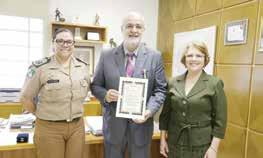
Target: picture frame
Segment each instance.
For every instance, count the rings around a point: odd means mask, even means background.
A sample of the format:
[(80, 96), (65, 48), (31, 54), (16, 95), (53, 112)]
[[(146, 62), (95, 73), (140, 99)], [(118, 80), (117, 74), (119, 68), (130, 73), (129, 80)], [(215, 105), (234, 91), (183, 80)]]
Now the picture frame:
[(75, 46), (74, 52), (74, 56), (82, 60), (86, 63), (88, 64), (90, 75), (92, 76), (94, 72), (95, 52), (95, 47), (93, 46)]
[(87, 32), (86, 36), (87, 38), (87, 40), (91, 40), (98, 41), (100, 40), (100, 34), (97, 32)]
[(263, 16), (261, 16), (260, 21), (260, 28), (259, 33), (258, 46), (258, 50), (257, 51), (261, 53), (263, 52)]
[(248, 23), (248, 19), (241, 19), (243, 20), (238, 20), (229, 22), (225, 24), (224, 44), (225, 45), (232, 45), (245, 44), (247, 41)]
[(116, 117), (118, 117), (134, 119), (138, 118), (139, 119), (143, 119), (145, 115), (146, 107), (147, 95), (148, 83), (148, 79), (136, 78), (124, 77), (120, 77), (119, 88), (120, 97), (118, 97), (116, 112)]

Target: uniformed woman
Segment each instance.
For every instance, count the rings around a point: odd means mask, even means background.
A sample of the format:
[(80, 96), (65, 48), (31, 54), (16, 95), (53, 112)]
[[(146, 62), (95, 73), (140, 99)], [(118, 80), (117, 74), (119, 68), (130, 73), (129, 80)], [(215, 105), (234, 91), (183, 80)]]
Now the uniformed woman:
[(216, 158), (220, 140), (224, 138), (226, 126), (227, 106), (225, 94), (223, 88), (223, 82), (219, 78), (207, 74), (203, 69), (209, 63), (209, 56), (207, 48), (205, 44), (201, 42), (192, 42), (187, 45), (182, 57), (181, 61), (187, 69), (185, 73), (170, 80), (167, 96), (160, 118), (161, 141), (160, 144), (160, 153), (166, 157), (173, 158)]
[(78, 58), (73, 57), (74, 41), (72, 31), (61, 28), (55, 31), (53, 39), (53, 49), (55, 53), (51, 57), (47, 57), (41, 60), (34, 62), (30, 67), (22, 90), (21, 99), (24, 109), (35, 114), (37, 118), (35, 124), (34, 141), (37, 151), (37, 156), (40, 158), (82, 158), (85, 140), (84, 123), (82, 116), (83, 116), (83, 103), (89, 89), (90, 79), (87, 64)]

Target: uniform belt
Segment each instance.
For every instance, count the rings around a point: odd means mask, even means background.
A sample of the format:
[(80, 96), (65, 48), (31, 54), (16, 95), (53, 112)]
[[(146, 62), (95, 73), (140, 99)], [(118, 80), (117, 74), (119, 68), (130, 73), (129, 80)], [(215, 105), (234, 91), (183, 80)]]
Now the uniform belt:
[(76, 117), (78, 118), (75, 118), (71, 120), (47, 120), (45, 121), (56, 122), (62, 122), (66, 123), (71, 122), (75, 122), (79, 121), (81, 117)]
[(179, 130), (178, 137), (176, 138), (176, 142), (178, 142), (182, 134), (186, 129), (188, 133), (188, 144), (191, 152), (192, 148), (192, 142), (191, 144), (192, 136), (192, 128), (202, 128), (207, 127), (211, 125), (211, 121), (199, 121), (201, 122), (191, 123), (182, 123), (180, 124), (181, 128)]

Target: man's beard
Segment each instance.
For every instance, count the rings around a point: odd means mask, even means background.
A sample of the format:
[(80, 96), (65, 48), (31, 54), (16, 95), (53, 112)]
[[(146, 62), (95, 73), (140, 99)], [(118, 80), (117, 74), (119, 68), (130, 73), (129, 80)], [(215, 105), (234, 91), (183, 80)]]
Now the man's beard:
[(125, 40), (124, 43), (125, 47), (130, 51), (134, 51), (138, 46), (141, 40), (141, 38), (129, 38)]

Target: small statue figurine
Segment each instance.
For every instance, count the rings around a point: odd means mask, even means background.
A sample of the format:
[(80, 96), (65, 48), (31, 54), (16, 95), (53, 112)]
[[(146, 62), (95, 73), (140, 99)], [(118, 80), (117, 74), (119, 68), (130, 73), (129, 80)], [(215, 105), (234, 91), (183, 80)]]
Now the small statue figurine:
[(60, 21), (60, 18), (62, 14), (61, 13), (58, 9), (59, 8), (56, 8), (55, 13), (55, 21)]
[(111, 48), (115, 48), (117, 45), (113, 38), (110, 38), (110, 42), (109, 40), (110, 46)]
[(96, 14), (95, 19), (94, 25), (99, 26), (100, 25), (99, 20), (100, 18), (98, 14)]
[(55, 13), (55, 21), (60, 22), (64, 22), (65, 20), (66, 19), (61, 17), (62, 13), (57, 9), (59, 8), (56, 8)]

